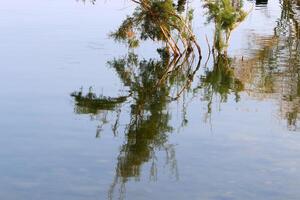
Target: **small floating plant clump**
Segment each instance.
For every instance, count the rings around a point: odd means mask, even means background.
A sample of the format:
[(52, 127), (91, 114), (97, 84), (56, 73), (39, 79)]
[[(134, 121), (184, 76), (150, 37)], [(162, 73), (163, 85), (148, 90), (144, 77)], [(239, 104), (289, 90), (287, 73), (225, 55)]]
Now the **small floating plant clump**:
[(84, 96), (82, 91), (76, 92), (71, 93), (71, 95), (74, 99), (76, 103), (76, 112), (79, 113), (91, 114), (91, 113), (95, 114), (102, 110), (113, 110), (121, 104), (125, 102), (128, 98), (125, 96), (120, 96), (115, 98), (111, 97), (107, 97), (102, 95), (98, 96), (90, 89), (88, 93)]

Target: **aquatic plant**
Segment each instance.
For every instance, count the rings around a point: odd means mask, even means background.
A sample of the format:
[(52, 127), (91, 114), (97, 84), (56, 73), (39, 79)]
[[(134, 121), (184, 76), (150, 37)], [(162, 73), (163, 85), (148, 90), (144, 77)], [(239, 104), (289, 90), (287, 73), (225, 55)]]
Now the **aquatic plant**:
[[(143, 40), (150, 39), (154, 41), (159, 41), (164, 42), (171, 51), (173, 56), (178, 56), (187, 51), (191, 51), (194, 46), (197, 50), (200, 58), (201, 56), (201, 49), (195, 38), (195, 36), (191, 28), (190, 22), (192, 18), (192, 10), (188, 10), (189, 16), (180, 15), (182, 14), (184, 7), (185, 1), (178, 1), (177, 7), (172, 0), (166, 0), (162, 1), (158, 0), (131, 0), (138, 5), (132, 15), (127, 17), (116, 31), (113, 32), (109, 35), (117, 41), (126, 43), (131, 48), (137, 47), (139, 44), (139, 40)], [(182, 51), (177, 41), (181, 41), (181, 46), (184, 46)]]
[(248, 14), (242, 8), (242, 0), (205, 0), (204, 7), (207, 8), (207, 22), (214, 22), (215, 26), (215, 32), (214, 37), (213, 48), (218, 52), (222, 52), (226, 53), (231, 33), (245, 18)]
[(75, 98), (74, 99), (76, 103), (76, 107), (75, 109), (77, 113), (82, 114), (97, 114), (99, 111), (104, 110), (113, 110), (118, 106), (123, 103), (127, 100), (127, 96), (122, 96), (114, 98), (111, 97), (99, 96), (92, 92), (92, 91), (91, 87), (89, 91), (86, 95), (83, 95), (82, 91), (76, 92), (74, 92), (70, 95)]

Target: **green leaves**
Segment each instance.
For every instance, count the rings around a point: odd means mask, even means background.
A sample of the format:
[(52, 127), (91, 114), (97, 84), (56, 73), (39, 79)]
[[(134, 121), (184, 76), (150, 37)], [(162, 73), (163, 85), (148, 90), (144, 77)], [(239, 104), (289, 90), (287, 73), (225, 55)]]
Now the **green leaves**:
[(134, 23), (135, 19), (131, 17), (127, 17), (123, 22), (119, 28), (114, 32), (110, 34), (110, 37), (114, 38), (115, 41), (127, 43), (130, 48), (134, 48), (139, 46), (139, 41), (136, 37), (135, 29), (135, 25)]
[[(232, 30), (234, 27), (236, 23), (240, 22), (245, 18), (246, 14), (241, 8), (239, 5), (241, 5), (241, 3), (236, 3), (232, 2), (235, 0), (207, 0), (204, 6), (208, 9), (208, 20), (209, 22), (213, 20), (217, 24), (219, 24), (221, 28), (227, 31)], [(233, 6), (236, 4), (238, 6)]]
[(204, 7), (207, 8), (207, 21), (209, 22), (213, 21), (215, 24), (214, 47), (218, 52), (225, 50), (225, 53), (228, 45), (229, 39), (230, 36), (232, 31), (238, 24), (244, 20), (247, 14), (242, 9), (241, 4), (242, 6), (242, 1), (240, 0), (205, 0), (205, 2)]
[(133, 0), (137, 6), (135, 10), (132, 15), (127, 17), (116, 31), (110, 34), (110, 36), (119, 42), (122, 42), (128, 45), (129, 48), (134, 48), (139, 46), (139, 40), (145, 40), (150, 39), (154, 41), (158, 41), (163, 42), (172, 50), (173, 54), (177, 56), (181, 54), (181, 51), (177, 43), (181, 42), (185, 48), (190, 48), (189, 44), (196, 43), (194, 39), (194, 35), (191, 30), (190, 26), (190, 22), (193, 18), (193, 10), (188, 10), (185, 16), (180, 15), (184, 10), (187, 3), (185, 0), (179, 0), (176, 6), (173, 0)]

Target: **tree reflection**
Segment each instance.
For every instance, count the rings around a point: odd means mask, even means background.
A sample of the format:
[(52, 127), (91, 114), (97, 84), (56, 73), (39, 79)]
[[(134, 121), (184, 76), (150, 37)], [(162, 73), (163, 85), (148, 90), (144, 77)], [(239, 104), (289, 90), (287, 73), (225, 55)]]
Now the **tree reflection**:
[[(168, 85), (164, 84), (154, 87), (159, 79), (163, 74), (165, 60), (159, 61), (150, 60), (148, 61), (143, 60), (139, 62), (137, 67), (139, 71), (137, 75), (131, 75), (132, 80), (129, 84), (132, 92), (134, 101), (131, 105), (130, 117), (130, 121), (126, 128), (126, 142), (121, 148), (116, 169), (116, 176), (114, 182), (111, 187), (110, 194), (111, 196), (117, 183), (120, 184), (121, 189), (125, 187), (125, 183), (132, 177), (137, 178), (139, 177), (142, 164), (146, 162), (151, 162), (152, 164), (150, 176), (155, 179), (156, 175), (156, 161), (155, 150), (163, 148), (167, 151), (170, 151), (167, 144), (168, 133), (172, 132), (172, 127), (169, 125), (170, 115), (166, 107), (169, 100), (168, 97), (170, 90)], [(110, 63), (112, 67), (116, 67), (120, 68), (120, 63), (123, 63), (123, 59), (119, 60), (116, 60)], [(119, 70), (120, 77), (126, 70)], [(121, 67), (126, 68), (127, 63)], [(127, 62), (131, 64), (131, 60)], [(134, 56), (130, 56), (131, 59)]]
[[(220, 96), (221, 102), (226, 102), (229, 95), (233, 94), (237, 102), (240, 98), (239, 93), (245, 89), (245, 84), (251, 83), (253, 88), (265, 93), (275, 93), (278, 89), (277, 82), (282, 83), (282, 108), (289, 125), (295, 125), (298, 118), (300, 94), (299, 52), (299, 29), (298, 22), (291, 11), (292, 6), (288, 0), (284, 1), (282, 15), (275, 30), (271, 43), (256, 54), (252, 60), (240, 61), (240, 72), (233, 68), (236, 64), (233, 59), (228, 56), (227, 50), (231, 33), (245, 18), (247, 14), (242, 8), (242, 2), (235, 0), (204, 0), (207, 11), (208, 22), (214, 22), (215, 26), (213, 41), (213, 54), (211, 62), (206, 63), (211, 65), (205, 68), (204, 72), (200, 77), (196, 89), (191, 86), (201, 65), (201, 50), (192, 31), (193, 12), (188, 7), (188, 1), (182, 0), (175, 1), (167, 0), (163, 1), (155, 0), (131, 0), (137, 5), (132, 15), (128, 16), (122, 23), (119, 28), (110, 34), (113, 39), (126, 44), (129, 50), (125, 56), (111, 60), (108, 64), (116, 73), (128, 92), (124, 95), (110, 97), (95, 94), (91, 89), (85, 95), (82, 90), (71, 93), (75, 101), (75, 112), (79, 114), (88, 114), (101, 120), (95, 137), (100, 137), (105, 125), (110, 124), (114, 136), (121, 132), (125, 137), (118, 156), (113, 182), (108, 193), (109, 200), (117, 194), (120, 199), (124, 199), (126, 184), (129, 180), (140, 180), (143, 165), (147, 163), (151, 165), (149, 170), (150, 180), (157, 180), (158, 151), (165, 151), (167, 163), (176, 178), (178, 176), (174, 144), (170, 144), (168, 140), (169, 134), (175, 130), (170, 121), (172, 115), (168, 108), (171, 102), (180, 98), (184, 92), (195, 92), (203, 91), (202, 99), (208, 102), (208, 116), (212, 111), (212, 104), (214, 95)], [(157, 51), (159, 55), (159, 59), (140, 59), (133, 49), (139, 46), (140, 42), (149, 39), (163, 44)], [(127, 114), (129, 119), (124, 128), (120, 126), (120, 114)], [(182, 125), (186, 124), (187, 119), (183, 118)], [(278, 63), (284, 63), (279, 67)], [(250, 74), (256, 74), (249, 78)], [(255, 64), (256, 68), (250, 67)]]
[[(117, 161), (114, 179), (108, 193), (109, 200), (116, 195), (121, 199), (125, 197), (126, 183), (130, 180), (139, 180), (143, 164), (150, 163), (149, 173), (150, 180), (157, 180), (158, 160), (157, 151), (164, 151), (166, 155), (166, 162), (174, 176), (178, 177), (175, 149), (175, 145), (168, 142), (169, 134), (175, 131), (170, 122), (172, 115), (168, 108), (171, 102), (178, 99), (186, 92), (201, 89), (205, 91), (204, 98), (211, 103), (212, 95), (217, 93), (221, 95), (223, 101), (226, 101), (228, 93), (234, 92), (238, 100), (238, 92), (242, 90), (242, 84), (235, 78), (231, 65), (231, 60), (216, 41), (220, 35), (220, 31), (226, 33), (226, 42), (228, 42), (229, 36), (235, 25), (241, 21), (242, 12), (231, 8), (225, 12), (235, 12), (238, 16), (234, 15), (232, 24), (222, 25), (223, 18), (218, 18), (216, 11), (211, 15), (217, 19), (214, 45), (216, 50), (213, 57), (213, 65), (212, 70), (206, 69), (205, 74), (200, 77), (200, 84), (192, 90), (192, 83), (201, 65), (202, 53), (193, 33), (191, 24), (193, 19), (193, 11), (188, 7), (189, 2), (180, 0), (175, 2), (170, 0), (162, 1), (155, 0), (151, 1), (147, 0), (134, 1), (137, 5), (132, 15), (128, 16), (122, 23), (119, 28), (110, 34), (113, 39), (126, 44), (129, 50), (125, 56), (108, 61), (108, 64), (116, 73), (128, 92), (124, 95), (109, 97), (102, 95), (96, 95), (91, 89), (84, 95), (82, 90), (72, 93), (75, 101), (75, 112), (82, 114), (89, 114), (100, 121), (95, 137), (100, 137), (103, 129), (109, 124), (114, 135), (122, 132), (125, 137), (125, 141), (121, 146)], [(134, 48), (138, 47), (140, 42), (148, 39), (163, 43), (162, 47), (158, 49), (159, 59), (140, 59), (138, 55), (134, 53)], [(124, 128), (120, 126), (120, 117), (122, 113), (129, 115)], [(181, 123), (182, 127), (188, 122), (184, 115)], [(183, 105), (183, 114), (186, 108)], [(219, 11), (223, 13), (223, 8)]]
[(290, 130), (297, 130), (297, 122), (299, 118), (300, 104), (300, 73), (299, 69), (300, 63), (300, 31), (299, 24), (300, 20), (299, 16), (300, 12), (297, 9), (297, 2), (290, 0), (283, 0), (281, 3), (281, 15), (277, 22), (277, 25), (274, 29), (274, 35), (270, 37), (263, 37), (257, 36), (255, 40), (259, 41), (260, 47), (250, 58), (243, 61), (238, 62), (239, 67), (238, 74), (248, 86), (247, 90), (251, 90), (252, 94), (257, 96), (257, 94), (271, 97), (275, 96), (280, 99), (280, 110), (281, 116), (285, 119)]
[[(168, 134), (173, 132), (173, 128), (169, 123), (171, 116), (167, 108), (170, 102), (178, 97), (183, 90), (189, 88), (189, 84), (200, 66), (200, 60), (197, 64), (189, 60), (194, 58), (191, 53), (187, 54), (183, 57), (170, 57), (168, 53), (165, 49), (158, 49), (160, 59), (140, 60), (136, 54), (131, 51), (125, 56), (108, 62), (109, 66), (114, 69), (122, 82), (128, 89), (128, 94), (124, 96), (112, 97), (98, 96), (90, 91), (85, 96), (81, 91), (72, 93), (76, 103), (76, 112), (102, 116), (97, 135), (99, 136), (101, 130), (107, 121), (113, 121), (106, 118), (110, 115), (114, 120), (112, 130), (115, 134), (120, 131), (118, 126), (118, 122), (121, 110), (125, 110), (125, 101), (130, 103), (129, 121), (123, 130), (126, 140), (120, 149), (120, 153), (117, 160), (116, 173), (115, 178), (109, 192), (109, 197), (112, 198), (114, 191), (124, 191), (126, 182), (132, 178), (138, 180), (140, 176), (142, 164), (151, 162), (150, 175), (150, 179), (155, 181), (157, 172), (156, 161), (157, 163), (156, 151), (165, 150), (167, 161), (176, 178), (177, 174), (177, 169), (174, 145), (168, 143)], [(121, 190), (114, 190), (118, 185)], [(123, 193), (118, 194), (121, 198)], [(167, 69), (175, 68), (171, 71)], [(177, 95), (172, 96), (173, 92)], [(191, 64), (195, 65), (194, 68)]]
[[(117, 193), (119, 199), (124, 199), (126, 184), (129, 180), (139, 180), (142, 166), (147, 163), (151, 163), (150, 172), (150, 180), (157, 180), (157, 151), (164, 151), (166, 155), (166, 163), (170, 168), (173, 175), (177, 178), (178, 176), (174, 145), (168, 143), (168, 136), (174, 129), (170, 124), (171, 114), (168, 108), (169, 103), (178, 99), (183, 93), (191, 88), (192, 81), (200, 67), (202, 58), (200, 46), (197, 42), (192, 29), (193, 12), (188, 7), (189, 2), (180, 0), (176, 1), (167, 0), (163, 1), (155, 0), (132, 0), (136, 5), (134, 12), (123, 21), (119, 28), (109, 35), (116, 41), (128, 45), (128, 52), (125, 56), (108, 61), (108, 65), (113, 68), (128, 92), (125, 96), (109, 97), (102, 95), (97, 95), (91, 90), (85, 95), (82, 90), (72, 93), (75, 103), (75, 112), (82, 114), (88, 114), (100, 121), (95, 137), (101, 137), (101, 132), (109, 123), (115, 136), (122, 131), (125, 139), (117, 159), (115, 177), (108, 193), (109, 200)], [(134, 48), (138, 47), (141, 41), (150, 40), (164, 44), (157, 51), (160, 59), (140, 59), (134, 52)], [(125, 110), (129, 110), (128, 119), (124, 128), (120, 126), (120, 117)]]
[(212, 107), (213, 99), (214, 95), (218, 95), (220, 98), (220, 102), (226, 102), (228, 98), (228, 95), (233, 94), (235, 95), (235, 101), (239, 101), (240, 97), (238, 93), (244, 90), (244, 84), (237, 78), (235, 74), (234, 69), (231, 64), (232, 64), (232, 59), (227, 56), (228, 55), (222, 54), (218, 54), (216, 58), (213, 60), (213, 64), (212, 68), (206, 68), (204, 75), (201, 76), (199, 85), (194, 92), (198, 92), (199, 89), (201, 89), (203, 93), (202, 101), (203, 100), (208, 102), (207, 109), (207, 117), (209, 117), (212, 111)]
[(200, 82), (194, 92), (194, 93), (198, 93), (200, 89), (203, 94), (202, 100), (207, 101), (207, 109), (206, 118), (210, 116), (212, 111), (212, 106), (214, 94), (220, 96), (220, 102), (226, 102), (229, 95), (234, 94), (236, 102), (240, 99), (239, 92), (244, 91), (244, 84), (236, 77), (234, 69), (232, 66), (232, 60), (227, 54), (227, 49), (229, 44), (229, 40), (231, 33), (245, 18), (247, 14), (246, 12), (242, 10), (242, 2), (234, 0), (205, 0), (204, 7), (207, 8), (207, 14), (206, 12), (208, 22), (214, 22), (215, 28), (213, 37), (212, 62), (210, 67), (206, 67), (203, 75), (200, 76)]
[(287, 119), (287, 122), (290, 129), (297, 130), (297, 122), (299, 118), (300, 106), (300, 44), (300, 25), (299, 27), (300, 19), (299, 17), (300, 11), (295, 9), (296, 1), (282, 1), (282, 10), (281, 17), (275, 30), (276, 37), (279, 37), (279, 42), (276, 49), (277, 49), (273, 56), (275, 57), (277, 53), (277, 57), (279, 57), (278, 62), (283, 64), (283, 69), (280, 70), (281, 75), (284, 79), (281, 78), (281, 87), (282, 93), (281, 110), (283, 117)]
[[(96, 0), (81, 0), (83, 3), (86, 3), (87, 1), (93, 4), (97, 3), (96, 2)], [(78, 0), (76, 0), (78, 1), (80, 0)]]

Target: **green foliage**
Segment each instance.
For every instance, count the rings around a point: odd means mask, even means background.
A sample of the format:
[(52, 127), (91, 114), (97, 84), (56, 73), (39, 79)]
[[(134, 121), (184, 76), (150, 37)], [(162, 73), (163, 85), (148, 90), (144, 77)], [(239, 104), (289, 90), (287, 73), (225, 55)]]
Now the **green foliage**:
[(188, 24), (193, 18), (193, 10), (189, 10), (186, 17), (180, 15), (185, 8), (184, 5), (187, 2), (183, 1), (179, 1), (177, 5), (171, 0), (138, 0), (134, 1), (137, 5), (132, 15), (127, 17), (116, 31), (110, 34), (110, 36), (119, 42), (123, 42), (129, 46), (129, 48), (134, 48), (139, 46), (139, 40), (145, 40), (150, 39), (154, 41), (159, 41), (163, 42), (168, 46), (169, 46), (173, 53), (179, 55), (180, 50), (177, 44), (178, 39), (184, 43), (184, 46), (192, 41), (195, 43), (194, 37), (191, 30)]
[(94, 93), (90, 90), (86, 95), (83, 95), (82, 91), (72, 93), (71, 96), (74, 97), (76, 104), (76, 112), (82, 114), (97, 114), (99, 111), (104, 110), (113, 110), (119, 105), (126, 101), (127, 97), (119, 97), (115, 98), (100, 96), (98, 96)]
[(247, 15), (245, 11), (243, 11), (241, 7), (242, 3), (240, 0), (206, 0), (204, 6), (208, 10), (207, 15), (207, 21), (209, 22), (213, 21), (215, 24), (215, 29), (214, 46), (216, 50), (220, 52), (228, 46), (228, 41), (232, 30), (241, 22), (245, 19), (246, 15)]
[(118, 29), (118, 30), (110, 34), (110, 36), (114, 38), (116, 41), (121, 42), (127, 43), (130, 48), (134, 48), (139, 46), (139, 41), (136, 37), (135, 31), (134, 28), (134, 19), (130, 17), (127, 17)]
[(171, 31), (173, 29), (172, 24), (175, 24), (177, 19), (170, 13), (174, 13), (176, 11), (174, 6), (173, 1), (169, 0), (162, 1), (158, 0), (154, 0), (150, 1), (142, 1), (142, 4), (138, 5), (135, 10), (131, 17), (127, 17), (120, 26), (117, 31), (113, 32), (110, 36), (111, 36), (117, 41), (124, 41), (129, 44), (130, 47), (138, 47), (138, 39), (144, 40), (149, 39), (160, 41), (166, 39), (161, 29), (161, 26), (165, 27), (167, 31)]
[(208, 20), (209, 22), (213, 20), (221, 29), (228, 31), (233, 29), (236, 24), (244, 20), (246, 16), (246, 13), (241, 9), (240, 4), (240, 3), (236, 6), (234, 6), (234, 0), (207, 0), (204, 7), (208, 8)]
[(186, 3), (187, 3), (187, 0), (178, 0), (177, 5), (177, 11), (180, 13), (184, 12)]
[(236, 78), (233, 70), (231, 67), (231, 62), (230, 58), (229, 58), (224, 55), (218, 55), (218, 56), (215, 62), (212, 71), (208, 70), (205, 75), (201, 77), (201, 85), (200, 87), (204, 89), (205, 93), (204, 94), (204, 99), (209, 101), (212, 99), (212, 95), (215, 94), (219, 94), (221, 98), (221, 101), (224, 102), (227, 100), (227, 96), (231, 93), (237, 94), (236, 95), (236, 100), (240, 99), (239, 98), (238, 93), (244, 90), (244, 86), (242, 82), (238, 79)]

